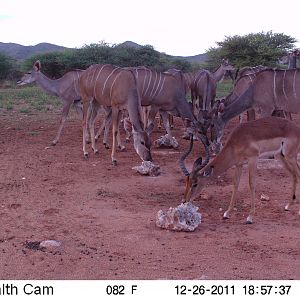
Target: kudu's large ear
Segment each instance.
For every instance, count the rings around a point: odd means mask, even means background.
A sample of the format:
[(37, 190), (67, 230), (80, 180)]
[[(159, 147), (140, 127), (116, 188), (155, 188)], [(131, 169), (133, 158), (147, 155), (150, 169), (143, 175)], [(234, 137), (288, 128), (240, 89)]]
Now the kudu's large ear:
[(37, 72), (41, 70), (41, 62), (38, 60), (34, 63), (33, 68), (36, 72), (37, 70)]

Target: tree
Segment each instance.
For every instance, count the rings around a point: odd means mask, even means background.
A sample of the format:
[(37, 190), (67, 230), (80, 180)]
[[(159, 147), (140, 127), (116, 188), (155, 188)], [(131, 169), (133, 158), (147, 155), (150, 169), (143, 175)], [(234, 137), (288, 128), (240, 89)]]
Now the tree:
[(231, 36), (226, 37), (224, 41), (220, 42), (217, 42), (218, 47), (209, 49), (208, 53), (209, 59), (208, 63), (212, 68), (216, 67), (222, 58), (229, 58), (230, 63), (240, 68), (246, 66), (250, 66), (263, 65), (272, 67), (276, 66), (279, 58), (286, 54), (286, 52), (292, 49), (296, 41), (294, 38), (282, 33), (274, 33), (271, 31), (268, 32), (252, 33), (242, 36), (236, 35), (231, 37)]
[(12, 79), (14, 78), (14, 74), (16, 71), (14, 60), (9, 56), (1, 52), (0, 53), (0, 80), (7, 79)]

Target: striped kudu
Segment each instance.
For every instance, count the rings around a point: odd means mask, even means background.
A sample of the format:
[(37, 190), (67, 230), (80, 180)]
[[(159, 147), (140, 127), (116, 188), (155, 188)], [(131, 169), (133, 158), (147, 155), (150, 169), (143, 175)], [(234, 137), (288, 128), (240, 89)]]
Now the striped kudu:
[[(223, 79), (226, 72), (230, 72), (234, 70), (234, 66), (230, 65), (227, 59), (223, 59), (222, 62), (215, 71), (211, 72), (207, 70), (200, 70), (195, 73), (184, 73), (185, 85), (186, 90), (190, 88), (193, 107), (194, 111), (196, 106), (197, 111), (200, 109), (204, 111), (209, 111), (213, 108), (214, 104), (214, 100), (216, 96), (217, 83)], [(198, 98), (199, 101), (198, 108), (195, 102)]]
[[(151, 143), (148, 134), (144, 131), (143, 126), (141, 108), (141, 104), (135, 76), (133, 71), (129, 69), (124, 69), (110, 65), (93, 65), (83, 72), (80, 78), (80, 91), (83, 104), (83, 152), (85, 157), (89, 155), (86, 149), (86, 142), (88, 122), (89, 122), (92, 147), (95, 153), (98, 153), (95, 142), (94, 122), (97, 115), (98, 106), (112, 107), (113, 140), (111, 156), (112, 162), (115, 166), (117, 162), (115, 157), (116, 149), (116, 141), (119, 140), (119, 123), (121, 115), (121, 110), (127, 109), (131, 121), (134, 141), (134, 148), (142, 160), (147, 161), (152, 161), (150, 150)], [(90, 103), (92, 108), (90, 115), (88, 112)]]
[(300, 150), (300, 128), (290, 121), (282, 118), (272, 117), (269, 117), (243, 123), (236, 127), (229, 137), (224, 147), (216, 157), (209, 161), (207, 156), (204, 163), (201, 158), (197, 159), (194, 164), (191, 173), (185, 167), (184, 161), (192, 149), (192, 138), (189, 150), (183, 154), (180, 160), (180, 166), (185, 176), (187, 176), (186, 185), (184, 196), (184, 202), (194, 200), (199, 194), (201, 190), (206, 183), (207, 179), (216, 178), (230, 168), (235, 166), (235, 173), (233, 181), (233, 190), (229, 207), (223, 215), (224, 219), (228, 219), (234, 207), (236, 199), (236, 195), (241, 177), (243, 164), (248, 163), (249, 175), (249, 183), (251, 194), (251, 209), (245, 223), (250, 224), (253, 222), (253, 216), (255, 212), (255, 191), (257, 167), (258, 160), (260, 156), (265, 154), (269, 155), (272, 154), (282, 162), (283, 166), (292, 177), (292, 188), (288, 204), (285, 206), (285, 210), (289, 210), (291, 206), (296, 199), (296, 188), (300, 175), (300, 170), (297, 161), (297, 155)]
[(240, 96), (231, 104), (227, 106), (220, 105), (219, 111), (219, 115), (212, 120), (214, 135), (214, 143), (217, 149), (219, 148), (221, 139), (223, 135), (224, 129), (229, 120), (247, 110), (252, 109), (259, 109), (262, 116), (271, 116), (274, 111), (281, 110), (291, 113), (296, 113), (300, 112), (300, 69), (281, 70), (277, 69), (267, 69), (257, 73), (252, 83), (244, 93)]
[(286, 56), (282, 57), (279, 61), (279, 63), (283, 64), (287, 64), (288, 65), (288, 69), (292, 69), (297, 68), (297, 57), (299, 57), (300, 55), (300, 51), (299, 49), (295, 49), (287, 54)]
[(238, 68), (236, 72), (235, 78), (235, 82), (236, 81), (240, 78), (246, 75), (251, 75), (263, 70), (267, 69), (268, 67), (261, 65), (257, 65), (259, 66), (250, 67), (248, 66), (244, 67), (241, 69)]
[(158, 111), (161, 114), (166, 131), (170, 138), (172, 137), (168, 115), (169, 114), (187, 119), (195, 123), (195, 118), (185, 96), (185, 91), (183, 86), (182, 73), (173, 74), (151, 70), (145, 67), (138, 67), (136, 68), (131, 68), (134, 72), (137, 80), (137, 84), (141, 99), (142, 106), (150, 106), (149, 117), (146, 126), (146, 131), (150, 134), (154, 127), (154, 120)]

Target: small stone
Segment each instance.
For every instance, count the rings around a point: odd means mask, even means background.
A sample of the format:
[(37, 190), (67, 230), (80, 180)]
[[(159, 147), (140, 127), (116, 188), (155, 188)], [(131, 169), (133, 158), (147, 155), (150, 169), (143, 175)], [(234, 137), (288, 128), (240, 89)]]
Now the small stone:
[(269, 201), (270, 199), (270, 197), (264, 194), (261, 194), (260, 199), (263, 201)]
[(39, 243), (41, 244), (38, 246), (47, 248), (50, 247), (57, 247), (61, 246), (61, 242), (54, 240), (45, 240)]
[(162, 228), (177, 231), (194, 231), (198, 226), (201, 222), (201, 214), (197, 212), (199, 208), (195, 206), (190, 202), (186, 202), (188, 203), (183, 203), (179, 205), (175, 208), (170, 207), (167, 212), (163, 212), (162, 210), (158, 211), (156, 219), (156, 225)]
[(177, 149), (179, 147), (179, 143), (177, 141), (175, 137), (169, 138), (169, 135), (167, 134), (163, 136), (162, 136), (154, 142), (157, 147), (161, 147), (172, 148)]
[(142, 166), (138, 166), (131, 168), (136, 171), (143, 175), (156, 176), (157, 176), (161, 173), (159, 165), (155, 165), (153, 162), (149, 161), (143, 161), (141, 165)]

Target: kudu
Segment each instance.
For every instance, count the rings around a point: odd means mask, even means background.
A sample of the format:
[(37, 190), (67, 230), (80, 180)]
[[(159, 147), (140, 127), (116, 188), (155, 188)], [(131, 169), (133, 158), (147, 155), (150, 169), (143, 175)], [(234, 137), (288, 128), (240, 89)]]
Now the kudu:
[(296, 199), (296, 187), (297, 183), (300, 178), (300, 170), (297, 161), (297, 155), (300, 150), (300, 128), (290, 121), (282, 118), (272, 117), (268, 117), (240, 124), (240, 125), (234, 129), (220, 153), (211, 160), (203, 163), (200, 157), (195, 163), (190, 174), (185, 167), (184, 160), (191, 151), (192, 145), (192, 140), (190, 148), (182, 157), (180, 161), (180, 165), (182, 170), (187, 177), (184, 198), (184, 202), (194, 200), (199, 194), (207, 179), (216, 178), (230, 168), (235, 166), (235, 173), (233, 181), (233, 190), (229, 206), (223, 216), (226, 220), (229, 218), (235, 204), (237, 192), (244, 163), (248, 163), (249, 175), (249, 183), (251, 194), (251, 210), (245, 222), (249, 224), (253, 223), (253, 218), (255, 211), (255, 191), (257, 176), (257, 165), (259, 157), (264, 154), (272, 154), (281, 161), (284, 167), (292, 177), (292, 188), (289, 201), (284, 210), (289, 210), (291, 206)]
[[(119, 132), (118, 128), (122, 110), (127, 109), (131, 121), (134, 141), (134, 148), (142, 160), (148, 161), (152, 161), (150, 150), (151, 143), (148, 134), (144, 131), (141, 112), (141, 104), (135, 76), (132, 70), (126, 69), (106, 64), (108, 65), (93, 65), (83, 72), (80, 78), (80, 92), (83, 105), (83, 152), (85, 157), (89, 155), (86, 149), (86, 143), (88, 124), (89, 121), (92, 146), (95, 153), (98, 153), (95, 142), (94, 122), (96, 117), (99, 106), (112, 107), (113, 140), (111, 156), (112, 162), (115, 166), (117, 162), (115, 157), (116, 151), (116, 143), (118, 138)], [(91, 110), (88, 114), (90, 103), (91, 105)]]
[(246, 75), (252, 75), (260, 71), (267, 69), (268, 67), (261, 65), (259, 65), (257, 66), (252, 67), (248, 66), (244, 67), (241, 69), (238, 68), (236, 72), (235, 78), (235, 82), (236, 81), (240, 78)]
[(297, 57), (299, 57), (300, 55), (300, 50), (298, 49), (297, 49), (290, 52), (285, 56), (280, 59), (279, 62), (282, 64), (286, 64), (288, 65), (288, 69), (293, 69), (297, 68)]
[[(193, 109), (199, 110), (200, 109), (204, 111), (210, 111), (214, 105), (214, 100), (216, 96), (217, 83), (223, 79), (226, 72), (230, 72), (234, 70), (233, 66), (229, 64), (228, 60), (223, 59), (222, 62), (215, 71), (211, 72), (207, 70), (200, 70), (196, 72), (192, 77), (190, 73), (186, 73), (184, 77), (186, 82), (185, 83), (185, 87), (191, 89), (191, 96), (193, 105)], [(198, 108), (195, 102), (198, 98), (199, 101)]]
[(214, 133), (214, 143), (217, 150), (220, 146), (220, 141), (222, 137), (225, 126), (230, 119), (241, 114), (241, 113), (250, 109), (259, 109), (261, 113), (262, 117), (271, 116), (274, 111), (279, 110), (291, 113), (298, 113), (300, 110), (300, 70), (298, 69), (285, 70), (267, 69), (257, 73), (252, 83), (244, 93), (240, 96), (231, 104), (225, 107), (224, 105), (220, 105), (218, 116), (212, 120), (212, 124)]
[(181, 73), (173, 74), (151, 70), (145, 67), (138, 67), (134, 68), (124, 68), (134, 73), (136, 79), (138, 91), (141, 98), (141, 106), (149, 108), (148, 117), (145, 121), (146, 132), (150, 135), (153, 130), (155, 117), (158, 111), (161, 114), (167, 133), (171, 139), (172, 136), (168, 116), (169, 114), (190, 120), (196, 126), (200, 126), (194, 116), (190, 107), (185, 97), (185, 91), (182, 84)]
[(83, 71), (79, 70), (70, 71), (57, 80), (53, 80), (49, 78), (41, 72), (41, 61), (36, 61), (33, 65), (32, 70), (24, 75), (17, 83), (18, 86), (29, 84), (35, 82), (44, 90), (49, 94), (53, 96), (57, 96), (63, 100), (63, 107), (62, 114), (58, 131), (55, 138), (52, 142), (52, 145), (56, 145), (59, 139), (66, 120), (70, 110), (71, 104), (72, 106), (73, 102), (77, 112), (82, 118), (82, 109), (80, 100), (79, 83), (79, 78)]

